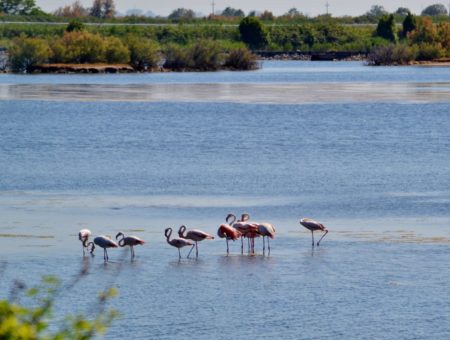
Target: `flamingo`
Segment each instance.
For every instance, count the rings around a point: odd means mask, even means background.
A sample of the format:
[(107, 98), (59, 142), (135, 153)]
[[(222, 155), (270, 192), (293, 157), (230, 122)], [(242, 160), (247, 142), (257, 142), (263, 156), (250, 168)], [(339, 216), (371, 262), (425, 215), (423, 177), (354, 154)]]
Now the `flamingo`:
[(88, 229), (81, 229), (78, 234), (79, 239), (82, 243), (83, 252), (83, 256), (85, 256), (85, 248), (87, 248), (87, 242), (89, 238), (91, 235), (91, 231)]
[(241, 232), (241, 252), (243, 255), (243, 237), (248, 238), (249, 242), (249, 252), (251, 248), (251, 253), (254, 253), (254, 239), (260, 236), (258, 233), (258, 223), (254, 222), (248, 222), (250, 215), (246, 213), (241, 215), (241, 219), (236, 222), (236, 216), (230, 213), (227, 217), (227, 221), (232, 219), (232, 226)]
[[(180, 238), (193, 240), (195, 243), (196, 253), (196, 257), (198, 257), (198, 242), (202, 241), (206, 239), (213, 239), (215, 238), (211, 235), (207, 233), (197, 229), (192, 229), (187, 231), (186, 235), (184, 234), (186, 231), (186, 226), (182, 225), (179, 229), (178, 234)], [(189, 256), (193, 248), (194, 247), (192, 247), (187, 257), (189, 258)]]
[(325, 237), (328, 232), (328, 229), (322, 224), (316, 221), (309, 218), (303, 218), (298, 222), (306, 228), (311, 231), (312, 235), (312, 246), (314, 246), (314, 239), (313, 232), (316, 230), (320, 230), (324, 231), (324, 233), (317, 243), (317, 246), (319, 246), (321, 240)]
[(133, 247), (137, 245), (142, 245), (146, 242), (143, 240), (136, 236), (129, 236), (125, 237), (125, 235), (121, 232), (119, 232), (116, 236), (116, 241), (121, 235), (122, 237), (118, 242), (119, 247), (130, 246), (131, 252), (131, 258), (132, 260), (135, 256), (134, 248)]
[[(117, 248), (118, 246), (118, 244), (116, 243), (108, 237), (102, 235), (95, 238), (94, 239), (94, 244), (104, 249), (104, 259), (106, 263), (109, 259), (107, 252), (107, 248)], [(92, 254), (94, 249), (94, 247), (91, 251)]]
[(230, 217), (235, 215), (229, 214), (226, 219), (227, 223), (223, 224), (220, 225), (217, 233), (220, 238), (226, 238), (227, 250), (227, 254), (229, 254), (229, 247), (228, 240), (232, 240), (234, 241), (243, 235), (242, 234), (239, 230), (238, 230), (230, 225), (229, 220)]
[(262, 223), (258, 225), (258, 232), (263, 238), (263, 254), (265, 251), (265, 237), (267, 237), (268, 241), (268, 251), (270, 255), (270, 238), (274, 239), (276, 231), (274, 226), (272, 224), (268, 223)]
[(167, 242), (168, 243), (174, 247), (178, 248), (179, 254), (179, 258), (181, 259), (180, 247), (181, 248), (185, 246), (194, 246), (194, 243), (186, 239), (175, 238), (170, 240), (170, 237), (172, 233), (172, 228), (166, 228), (165, 230), (165, 234)]

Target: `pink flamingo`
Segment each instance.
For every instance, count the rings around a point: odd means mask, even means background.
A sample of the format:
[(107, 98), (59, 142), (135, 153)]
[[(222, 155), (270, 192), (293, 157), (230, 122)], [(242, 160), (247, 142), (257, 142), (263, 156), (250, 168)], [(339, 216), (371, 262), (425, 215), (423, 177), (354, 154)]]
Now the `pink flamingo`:
[[(206, 239), (213, 239), (215, 238), (211, 235), (207, 233), (197, 229), (192, 229), (187, 231), (186, 235), (184, 234), (186, 231), (186, 226), (182, 225), (179, 229), (178, 234), (180, 238), (193, 240), (195, 243), (196, 253), (196, 257), (198, 257), (198, 242), (199, 242)], [(193, 250), (193, 246), (187, 256), (188, 259), (190, 254), (192, 250)]]
[(172, 233), (172, 228), (166, 228), (165, 230), (165, 234), (167, 242), (168, 243), (174, 247), (178, 248), (179, 254), (179, 259), (181, 259), (180, 247), (181, 248), (185, 246), (194, 246), (194, 243), (190, 241), (185, 239), (175, 238), (170, 240), (170, 237)]
[(322, 224), (314, 220), (307, 218), (303, 218), (298, 222), (306, 228), (311, 231), (312, 235), (312, 246), (314, 246), (314, 238), (313, 233), (315, 230), (319, 230), (324, 231), (324, 233), (317, 243), (317, 246), (319, 246), (321, 240), (325, 237), (328, 232), (328, 229)]
[(268, 252), (270, 255), (270, 238), (274, 239), (276, 231), (274, 226), (272, 224), (268, 223), (262, 223), (258, 225), (258, 232), (263, 238), (263, 253), (265, 253), (265, 239), (267, 236), (268, 242)]
[(119, 247), (130, 246), (131, 252), (131, 258), (132, 260), (135, 256), (134, 248), (133, 247), (137, 245), (142, 245), (146, 242), (143, 240), (136, 236), (129, 236), (125, 237), (125, 235), (121, 232), (119, 232), (116, 236), (116, 241), (120, 236), (122, 237), (118, 242)]
[[(115, 242), (108, 237), (102, 235), (97, 237), (94, 240), (94, 244), (104, 249), (104, 260), (106, 263), (109, 259), (107, 252), (107, 248), (116, 248), (119, 246)], [(92, 254), (95, 248), (95, 247), (91, 250), (91, 254)]]
[(242, 234), (242, 233), (233, 227), (229, 224), (229, 218), (235, 215), (229, 214), (226, 218), (227, 223), (223, 224), (220, 225), (217, 233), (220, 238), (224, 238), (226, 239), (227, 249), (227, 254), (229, 254), (229, 245), (228, 241), (231, 240), (235, 241), (236, 240), (243, 235)]
[(258, 223), (254, 222), (250, 223), (248, 221), (250, 217), (247, 213), (241, 214), (241, 219), (236, 222), (236, 216), (230, 213), (227, 217), (227, 222), (231, 219), (231, 225), (238, 230), (241, 234), (241, 254), (243, 254), (243, 237), (247, 238), (249, 243), (248, 246), (249, 252), (254, 253), (254, 239), (260, 236), (258, 232)]
[(82, 243), (83, 252), (83, 256), (85, 256), (85, 248), (87, 248), (87, 242), (89, 238), (91, 235), (91, 231), (88, 229), (81, 229), (78, 234), (79, 239)]

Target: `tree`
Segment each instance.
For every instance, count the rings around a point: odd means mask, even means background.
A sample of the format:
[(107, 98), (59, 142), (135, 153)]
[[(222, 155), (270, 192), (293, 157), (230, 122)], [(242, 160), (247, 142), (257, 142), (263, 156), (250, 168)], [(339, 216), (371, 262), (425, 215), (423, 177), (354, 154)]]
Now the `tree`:
[(443, 4), (435, 4), (427, 7), (422, 11), (422, 15), (433, 16), (447, 15), (448, 13), (447, 9), (446, 8)]
[(84, 17), (88, 15), (89, 11), (84, 7), (82, 5), (79, 1), (75, 1), (72, 5), (68, 5), (63, 7), (58, 8), (54, 13), (55, 16), (69, 17), (73, 18)]
[(93, 3), (93, 4), (90, 10), (90, 14), (92, 17), (101, 18), (103, 13), (102, 10), (103, 4), (103, 0), (94, 0)]
[(176, 20), (190, 20), (194, 18), (195, 18), (195, 13), (193, 10), (189, 9), (181, 8), (179, 8), (175, 10), (168, 16), (169, 19)]
[(399, 7), (396, 11), (395, 14), (401, 16), (407, 16), (410, 12), (411, 11), (407, 8), (403, 7)]
[(377, 5), (373, 5), (370, 10), (365, 14), (370, 17), (379, 18), (388, 14), (388, 13), (384, 8), (383, 6)]
[(0, 0), (0, 12), (11, 15), (29, 15), (36, 11), (41, 11), (36, 5), (34, 0)]
[(113, 18), (115, 15), (115, 5), (113, 0), (104, 0), (103, 3), (103, 7), (102, 5), (103, 12), (102, 14), (103, 18)]
[(301, 13), (297, 10), (298, 9), (294, 7), (290, 9), (289, 9), (287, 13), (286, 12), (286, 16), (291, 17), (296, 17), (301, 16)]
[(229, 7), (227, 7), (222, 11), (221, 16), (230, 17), (244, 17), (245, 15), (245, 13), (240, 9), (236, 9)]
[(385, 39), (389, 40), (393, 42), (396, 42), (397, 38), (396, 31), (396, 26), (394, 17), (391, 13), (391, 15), (381, 17), (379, 20), (376, 31), (376, 35)]
[(262, 20), (264, 20), (269, 21), (274, 20), (274, 16), (272, 12), (267, 10), (264, 10), (264, 12), (260, 14), (259, 18)]
[(9, 58), (12, 70), (16, 72), (30, 72), (37, 65), (46, 63), (51, 55), (51, 51), (46, 40), (39, 38), (29, 38), (24, 35), (22, 35), (14, 40), (12, 45), (8, 52), (9, 52)]
[(417, 26), (416, 17), (409, 12), (408, 13), (403, 22), (403, 36), (406, 37), (409, 32), (411, 32), (416, 29)]
[(239, 29), (242, 41), (248, 45), (252, 49), (261, 49), (265, 48), (268, 44), (268, 35), (263, 25), (260, 20), (255, 17), (247, 17), (242, 19), (239, 25)]

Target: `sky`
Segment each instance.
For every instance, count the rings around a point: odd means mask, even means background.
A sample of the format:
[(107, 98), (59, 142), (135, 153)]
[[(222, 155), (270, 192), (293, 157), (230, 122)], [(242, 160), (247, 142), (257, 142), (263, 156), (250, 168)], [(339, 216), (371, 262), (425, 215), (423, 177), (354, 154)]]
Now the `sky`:
[[(301, 1), (295, 0), (215, 0), (215, 11), (220, 11), (227, 7), (232, 7), (237, 9), (241, 9), (246, 13), (252, 10), (257, 10), (261, 11), (266, 10), (272, 11), (275, 15), (280, 15), (285, 13), (291, 8), (296, 7), (299, 11), (308, 15), (313, 16), (326, 13), (326, 6), (327, 0), (305, 0)], [(448, 7), (450, 4), (450, 0), (441, 1), (439, 0), (328, 0), (329, 6), (329, 12), (334, 16), (339, 16), (348, 15), (355, 16), (363, 14), (369, 10), (372, 5), (380, 5), (390, 12), (394, 11), (399, 7), (407, 7), (414, 13), (419, 14), (423, 9), (429, 5), (437, 3), (442, 3)], [(192, 9), (196, 12), (207, 14), (211, 13), (213, 0), (119, 0), (115, 0), (116, 10), (122, 13), (126, 13), (129, 9), (140, 9), (145, 12), (150, 11), (157, 15), (166, 16), (171, 13), (174, 9), (182, 7)], [(36, 0), (36, 4), (45, 11), (50, 12), (62, 6), (72, 4), (76, 0)], [(91, 7), (93, 0), (80, 0), (85, 7)]]

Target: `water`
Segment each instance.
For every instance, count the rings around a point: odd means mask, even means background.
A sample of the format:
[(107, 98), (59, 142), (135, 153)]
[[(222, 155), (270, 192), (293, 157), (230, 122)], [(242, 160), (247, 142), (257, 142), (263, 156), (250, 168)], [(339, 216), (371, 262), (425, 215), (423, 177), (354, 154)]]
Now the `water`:
[[(89, 274), (59, 299), (57, 311), (88, 313), (98, 291), (110, 285), (118, 287), (121, 295), (111, 303), (123, 316), (111, 326), (106, 338), (121, 338), (133, 332), (133, 338), (291, 338), (449, 338), (449, 299), (443, 292), (449, 279), (450, 167), (450, 69), (417, 67), (371, 68), (354, 63), (269, 62), (258, 72), (238, 72), (128, 75), (0, 75), (0, 252), (5, 269), (0, 269), (0, 297), (7, 297), (13, 280), (19, 278), (33, 286), (42, 274), (53, 273), (68, 283), (84, 264), (89, 266)], [(259, 239), (256, 256), (240, 255), (240, 243), (232, 244), (232, 255), (227, 258), (223, 239), (200, 243), (200, 259), (178, 259), (177, 251), (165, 243), (163, 229), (185, 224), (214, 234), (228, 212), (249, 212), (253, 219), (270, 221), (278, 228), (270, 256), (263, 256)], [(145, 238), (147, 245), (136, 248), (137, 260), (130, 263), (128, 251), (110, 250), (111, 263), (104, 265), (98, 248), (95, 257), (82, 260), (77, 231), (87, 226), (96, 234), (115, 235), (119, 230)], [(297, 223), (304, 216), (320, 220), (331, 230), (319, 248), (311, 249), (310, 234)]]

